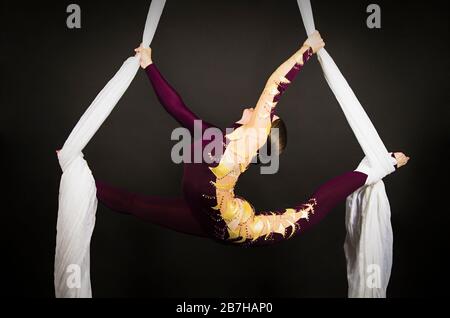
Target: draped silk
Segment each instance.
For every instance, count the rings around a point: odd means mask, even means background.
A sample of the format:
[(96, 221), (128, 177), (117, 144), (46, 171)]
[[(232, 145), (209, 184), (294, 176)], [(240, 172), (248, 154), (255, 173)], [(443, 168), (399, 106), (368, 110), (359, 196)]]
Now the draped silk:
[[(135, 56), (127, 59), (119, 70), (101, 91), (83, 115), (69, 136), (58, 155), (59, 162), (63, 172), (60, 183), (54, 275), (55, 296), (67, 298), (78, 297), (92, 297), (90, 277), (90, 242), (95, 223), (95, 218), (97, 203), (95, 182), (87, 163), (84, 158), (82, 151), (112, 111), (133, 80), (140, 66), (140, 56)], [(147, 18), (142, 41), (144, 47), (149, 47), (152, 41), (165, 4), (165, 0), (152, 0)]]
[[(333, 60), (325, 49), (321, 49), (317, 53), (325, 78), (339, 103), (351, 128), (366, 156), (356, 170), (367, 173), (368, 179), (365, 186), (360, 188), (347, 198), (346, 207), (346, 222), (347, 234), (344, 246), (347, 261), (348, 297), (386, 297), (386, 291), (392, 267), (392, 253), (393, 237), (390, 219), (390, 207), (382, 178), (395, 170), (392, 159), (369, 118), (355, 95)], [(315, 30), (314, 22), (310, 0), (297, 0), (307, 34), (311, 35)]]

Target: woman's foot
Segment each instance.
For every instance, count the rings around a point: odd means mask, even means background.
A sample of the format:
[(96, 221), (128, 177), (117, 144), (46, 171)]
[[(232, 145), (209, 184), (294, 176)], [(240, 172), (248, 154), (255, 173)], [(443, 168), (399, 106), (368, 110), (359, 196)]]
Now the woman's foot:
[(396, 152), (395, 151), (394, 156), (397, 162), (397, 168), (399, 168), (407, 164), (410, 158), (411, 157), (406, 156), (404, 153), (400, 152)]

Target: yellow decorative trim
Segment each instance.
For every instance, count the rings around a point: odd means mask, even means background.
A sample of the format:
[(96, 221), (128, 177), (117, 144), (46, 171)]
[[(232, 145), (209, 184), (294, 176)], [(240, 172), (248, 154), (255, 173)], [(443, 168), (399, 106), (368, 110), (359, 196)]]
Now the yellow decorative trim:
[[(245, 128), (245, 126), (241, 126), (226, 137), (231, 140), (218, 166), (210, 169), (216, 178), (215, 182), (210, 182), (216, 189), (216, 197), (217, 205), (211, 208), (220, 211), (221, 218), (226, 222), (229, 239), (235, 243), (242, 243), (248, 240), (254, 241), (263, 236), (267, 241), (273, 233), (277, 233), (285, 237), (290, 228), (290, 238), (298, 229), (297, 222), (301, 219), (308, 219), (310, 214), (314, 212), (316, 201), (312, 199), (300, 209), (294, 209), (290, 208), (279, 214), (272, 213), (264, 215), (256, 215), (255, 211), (251, 204), (244, 199), (238, 198), (234, 195), (234, 188), (241, 173), (242, 173), (249, 167), (249, 161), (244, 158), (253, 158), (258, 149), (254, 149), (255, 153), (250, 154), (244, 153), (237, 143), (239, 139), (251, 137)], [(266, 136), (270, 133), (271, 125), (270, 121), (266, 128)], [(274, 88), (270, 93), (277, 94), (278, 90)], [(276, 103), (266, 103), (270, 106), (274, 106)], [(243, 161), (237, 162), (236, 158)]]
[(221, 179), (225, 177), (227, 175), (233, 170), (223, 164), (219, 164), (218, 166), (214, 167), (210, 167), (210, 169), (216, 177), (216, 178)]

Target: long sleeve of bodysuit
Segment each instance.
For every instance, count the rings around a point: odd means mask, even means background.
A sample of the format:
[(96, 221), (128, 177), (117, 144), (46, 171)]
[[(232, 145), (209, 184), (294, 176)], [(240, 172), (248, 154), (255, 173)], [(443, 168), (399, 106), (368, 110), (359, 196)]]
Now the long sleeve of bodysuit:
[(266, 128), (266, 134), (263, 139), (262, 137), (253, 138), (254, 141), (249, 142), (249, 148), (247, 153), (243, 154), (238, 153), (238, 142), (234, 142), (244, 137), (242, 129), (237, 129), (233, 132), (227, 135), (227, 139), (231, 142), (229, 144), (230, 152), (225, 152), (225, 156), (229, 157), (223, 161), (233, 164), (234, 160), (236, 156), (249, 163), (259, 150), (266, 142), (269, 134), (272, 121), (275, 114), (276, 106), (285, 92), (298, 75), (300, 71), (309, 60), (313, 54), (312, 48), (309, 48), (301, 54), (301, 62), (297, 61), (300, 55), (298, 52), (291, 57), (276, 69), (267, 81), (264, 89), (261, 94), (249, 123), (243, 126), (254, 128)]
[(275, 113), (276, 106), (284, 93), (295, 79), (300, 71), (309, 60), (313, 54), (312, 48), (310, 48), (303, 53), (302, 58), (302, 64), (295, 60), (295, 55), (288, 60), (275, 71), (269, 79), (256, 107), (257, 111), (257, 120), (265, 126), (265, 119), (270, 117), (271, 121)]
[(199, 121), (201, 124), (202, 133), (206, 129), (213, 126), (212, 125), (203, 121), (193, 112), (188, 108), (181, 97), (170, 84), (166, 81), (154, 63), (146, 67), (145, 71), (149, 79), (160, 102), (167, 112), (179, 122), (179, 124), (188, 129), (193, 135), (194, 131), (194, 125), (195, 121)]
[(276, 90), (272, 91), (273, 97), (272, 101), (271, 114), (272, 117), (275, 113), (275, 106), (279, 101), (284, 93), (291, 84), (295, 79), (300, 71), (313, 55), (313, 51), (310, 47), (306, 52), (303, 53), (303, 64), (297, 63), (290, 69), (288, 73), (284, 75), (284, 79), (280, 78), (276, 83)]
[(280, 80), (278, 83), (277, 89), (279, 93), (274, 96), (273, 101), (273, 102), (277, 102), (280, 100), (281, 96), (286, 90), (289, 86), (294, 80), (297, 76), (299, 72), (303, 67), (308, 60), (312, 57), (313, 53), (312, 49), (310, 48), (305, 52), (303, 54), (303, 64), (297, 63), (293, 66), (291, 70), (285, 75), (285, 78), (290, 82), (284, 82)]

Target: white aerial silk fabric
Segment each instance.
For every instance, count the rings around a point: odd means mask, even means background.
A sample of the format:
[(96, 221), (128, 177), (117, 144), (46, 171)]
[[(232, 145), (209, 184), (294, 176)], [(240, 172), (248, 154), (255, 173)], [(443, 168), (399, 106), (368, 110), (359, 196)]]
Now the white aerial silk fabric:
[[(366, 185), (357, 190), (347, 198), (346, 207), (346, 219), (347, 235), (344, 247), (347, 261), (348, 297), (386, 297), (386, 291), (390, 276), (392, 264), (392, 253), (393, 237), (390, 219), (390, 207), (382, 178), (394, 171), (393, 160), (380, 138), (376, 130), (347, 82), (331, 57), (325, 49), (320, 49), (317, 54), (326, 79), (341, 107), (365, 155), (357, 170), (365, 173), (369, 176)], [(298, 3), (307, 34), (311, 35), (315, 30), (314, 22), (310, 0), (298, 0)]]
[[(97, 204), (95, 180), (81, 152), (109, 115), (127, 89), (134, 78), (140, 66), (140, 56), (135, 56), (127, 59), (119, 70), (98, 95), (83, 115), (69, 136), (58, 155), (59, 162), (63, 172), (60, 183), (54, 275), (55, 297), (72, 298), (78, 297), (87, 298), (92, 296), (90, 277), (90, 242), (94, 227)], [(147, 18), (142, 42), (144, 47), (149, 47), (152, 41), (165, 4), (165, 0), (152, 0)]]

